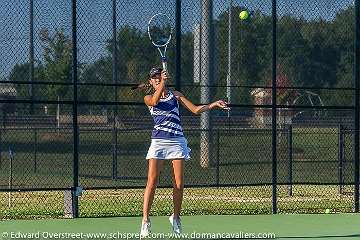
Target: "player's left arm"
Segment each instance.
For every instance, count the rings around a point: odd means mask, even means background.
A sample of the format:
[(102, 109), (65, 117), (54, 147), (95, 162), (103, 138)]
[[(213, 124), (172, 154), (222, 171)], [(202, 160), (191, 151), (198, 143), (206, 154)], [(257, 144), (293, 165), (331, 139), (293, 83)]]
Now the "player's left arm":
[(173, 91), (174, 94), (180, 103), (191, 112), (195, 114), (199, 114), (206, 111), (210, 110), (214, 108), (218, 108), (228, 110), (230, 109), (225, 101), (221, 100), (216, 101), (212, 103), (205, 105), (196, 105), (194, 104), (184, 96), (181, 92), (175, 91)]

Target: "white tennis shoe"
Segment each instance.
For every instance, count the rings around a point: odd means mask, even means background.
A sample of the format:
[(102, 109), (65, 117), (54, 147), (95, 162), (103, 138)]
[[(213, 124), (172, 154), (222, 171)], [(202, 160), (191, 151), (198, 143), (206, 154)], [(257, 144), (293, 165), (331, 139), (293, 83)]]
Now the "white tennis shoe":
[(181, 222), (180, 218), (174, 218), (173, 213), (169, 218), (170, 224), (171, 222), (173, 232), (177, 234), (181, 234), (182, 232)]
[(140, 235), (140, 239), (148, 237), (151, 232), (151, 223), (149, 219), (148, 221), (144, 222), (142, 222)]

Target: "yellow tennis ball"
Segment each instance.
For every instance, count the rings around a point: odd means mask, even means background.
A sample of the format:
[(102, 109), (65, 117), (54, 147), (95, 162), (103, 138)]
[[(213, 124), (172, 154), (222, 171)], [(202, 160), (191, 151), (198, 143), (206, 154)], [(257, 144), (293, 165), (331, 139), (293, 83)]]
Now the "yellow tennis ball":
[(326, 209), (325, 212), (327, 214), (331, 213), (330, 212), (330, 209)]
[(240, 12), (239, 17), (241, 20), (245, 20), (248, 19), (249, 15), (249, 12), (246, 10), (244, 10)]

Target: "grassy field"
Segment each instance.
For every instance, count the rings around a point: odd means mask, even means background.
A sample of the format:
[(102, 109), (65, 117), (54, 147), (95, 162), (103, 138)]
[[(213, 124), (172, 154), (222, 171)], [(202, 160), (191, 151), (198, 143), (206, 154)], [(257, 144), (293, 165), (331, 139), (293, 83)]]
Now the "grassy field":
[[(213, 167), (206, 168), (200, 167), (200, 135), (198, 131), (187, 132), (189, 146), (192, 150), (192, 160), (187, 163), (187, 184), (195, 185), (220, 183), (221, 184), (247, 184), (270, 183), (272, 179), (271, 170), (271, 132), (267, 130), (254, 129), (235, 131), (232, 135), (228, 135), (226, 131), (220, 131), (213, 134), (212, 155)], [(73, 165), (72, 146), (72, 132), (61, 133), (39, 130), (35, 134), (34, 130), (9, 130), (2, 133), (1, 143), (2, 149), (1, 155), (0, 186), (8, 186), (9, 170), (9, 162), (8, 147), (14, 151), (13, 167), (13, 185), (27, 187), (67, 186), (72, 174)], [(300, 128), (293, 131), (293, 160), (292, 169), (294, 182), (303, 183), (338, 183), (338, 133), (336, 128)], [(113, 174), (113, 149), (111, 132), (107, 130), (96, 130), (80, 132), (79, 161), (79, 171), (82, 176), (88, 175), (111, 178)], [(148, 131), (139, 131), (135, 132), (118, 132), (117, 159), (116, 176), (124, 178), (140, 178), (139, 183), (143, 184), (142, 178), (146, 177), (147, 164), (145, 158), (150, 136)], [(278, 152), (278, 182), (287, 183), (289, 175), (289, 164), (287, 135), (279, 133)], [(351, 135), (345, 135), (345, 161), (344, 171), (345, 179), (351, 182), (352, 176), (352, 144)], [(110, 181), (92, 178), (86, 179), (82, 184), (88, 187), (95, 187), (108, 186)], [(172, 179), (170, 174), (163, 174), (161, 181), (166, 182)], [(122, 185), (122, 181), (115, 180), (115, 185)], [(219, 169), (215, 168), (218, 160)]]
[[(265, 184), (261, 187), (219, 188), (188, 188), (184, 202), (184, 210), (185, 214), (212, 213), (242, 214), (255, 213), (271, 213), (271, 188), (266, 186), (272, 182), (271, 163), (271, 131), (264, 129), (239, 129), (229, 135), (226, 130), (217, 131), (213, 134), (212, 159), (215, 164), (218, 160), (219, 168), (215, 166), (204, 168), (200, 166), (200, 153), (199, 148), (200, 136), (199, 131), (185, 131), (192, 154), (192, 160), (186, 163), (185, 182), (187, 186), (217, 184)], [(28, 130), (14, 129), (1, 132), (1, 149), (0, 187), (6, 190), (9, 186), (9, 146), (14, 153), (12, 173), (12, 188), (32, 188), (71, 187), (73, 166), (72, 145), (72, 131), (58, 133), (53, 130)], [(111, 130), (80, 130), (79, 162), (80, 184), (86, 188), (99, 187), (143, 187), (145, 183), (147, 166), (145, 155), (149, 145), (150, 131), (118, 132), (117, 179), (112, 179), (113, 170), (112, 139)], [(293, 128), (293, 163), (292, 167), (294, 183), (338, 183), (338, 128)], [(337, 211), (351, 211), (352, 200), (351, 196), (337, 195), (338, 186), (295, 185), (293, 197), (288, 197), (286, 186), (279, 186), (279, 212), (321, 212), (327, 208), (333, 208)], [(81, 198), (81, 215), (86, 216), (129, 215), (139, 215), (142, 201), (142, 190), (87, 190)], [(39, 216), (63, 216), (63, 192), (13, 193), (14, 206), (8, 209), (6, 200), (7, 193), (3, 194), (1, 208), (4, 217)], [(286, 133), (278, 134), (278, 183), (288, 183), (289, 173), (288, 142)], [(345, 180), (352, 182), (352, 134), (345, 134), (345, 161), (344, 170)], [(170, 190), (161, 188), (158, 200), (154, 209), (154, 214), (161, 214), (171, 209)], [(171, 167), (168, 163), (160, 178), (160, 185), (165, 186), (171, 185)], [(38, 205), (39, 201), (44, 204)]]
[[(245, 187), (227, 188), (186, 188), (184, 194), (183, 211), (183, 215), (213, 214), (271, 214), (271, 186), (243, 186)], [(330, 209), (332, 213), (339, 212), (351, 212), (353, 205), (353, 197), (349, 193), (348, 195), (338, 194), (338, 186), (299, 185), (293, 186), (293, 196), (288, 196), (286, 186), (278, 186), (278, 203), (279, 213), (324, 213), (326, 209)], [(120, 189), (118, 190), (86, 190), (80, 198), (80, 213), (81, 217), (119, 216), (140, 216), (142, 213), (143, 189)], [(64, 195), (64, 191), (42, 192), (15, 192), (11, 194), (11, 207), (9, 207), (9, 193), (0, 193), (0, 213), (1, 218), (34, 218), (63, 217), (64, 205), (63, 199)], [(162, 188), (157, 190), (151, 215), (166, 215), (171, 213), (172, 209), (172, 189)]]

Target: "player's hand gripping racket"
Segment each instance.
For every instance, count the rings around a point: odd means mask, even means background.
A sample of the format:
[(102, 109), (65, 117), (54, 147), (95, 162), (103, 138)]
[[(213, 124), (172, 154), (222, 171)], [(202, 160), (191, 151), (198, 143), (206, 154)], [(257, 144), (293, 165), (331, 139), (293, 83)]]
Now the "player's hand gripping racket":
[(172, 29), (171, 22), (170, 18), (166, 15), (161, 13), (159, 13), (153, 16), (152, 16), (148, 23), (148, 34), (150, 39), (152, 43), (158, 50), (161, 56), (162, 64), (164, 70), (167, 71), (167, 60), (166, 55), (167, 47), (171, 39), (172, 35)]

